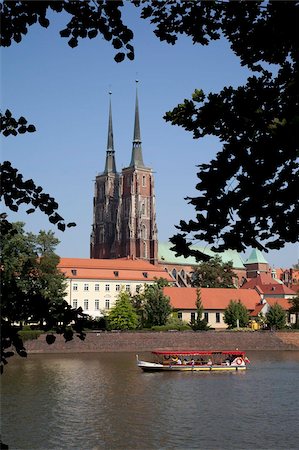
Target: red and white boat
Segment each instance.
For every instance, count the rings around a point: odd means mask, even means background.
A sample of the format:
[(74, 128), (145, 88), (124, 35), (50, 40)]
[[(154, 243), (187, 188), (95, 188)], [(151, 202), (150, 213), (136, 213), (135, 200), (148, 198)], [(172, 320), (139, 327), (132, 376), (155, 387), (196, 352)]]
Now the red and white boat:
[(140, 358), (136, 354), (137, 366), (139, 367), (144, 371), (228, 371), (244, 371), (250, 362), (243, 351), (235, 350), (204, 351), (194, 350), (154, 350), (152, 353), (154, 361), (146, 361), (138, 359)]

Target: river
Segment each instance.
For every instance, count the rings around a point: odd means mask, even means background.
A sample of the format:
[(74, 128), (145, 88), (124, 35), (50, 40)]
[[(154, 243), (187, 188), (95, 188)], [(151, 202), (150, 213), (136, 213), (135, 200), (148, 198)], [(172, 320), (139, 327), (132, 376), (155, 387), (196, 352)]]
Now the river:
[(299, 352), (248, 352), (251, 364), (245, 373), (191, 373), (144, 373), (136, 366), (135, 353), (96, 353), (31, 355), (26, 359), (13, 357), (6, 367), (2, 380), (2, 440), (9, 445), (9, 450), (35, 450), (160, 449), (211, 449), (215, 450), (248, 449), (262, 450), (297, 449), (299, 445)]

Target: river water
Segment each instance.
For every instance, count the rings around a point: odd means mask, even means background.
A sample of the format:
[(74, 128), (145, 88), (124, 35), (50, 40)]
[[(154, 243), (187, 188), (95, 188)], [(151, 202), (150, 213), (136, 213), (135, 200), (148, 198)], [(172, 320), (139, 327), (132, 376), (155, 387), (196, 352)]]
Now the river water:
[(286, 450), (299, 448), (299, 352), (248, 352), (251, 364), (245, 373), (203, 373), (199, 372), (177, 373), (144, 373), (136, 366), (135, 353), (98, 353), (59, 355), (30, 355), (26, 360), (14, 356), (6, 367), (2, 380), (2, 440), (12, 449), (49, 450), (144, 449), (204, 449), (223, 450), (239, 449)]

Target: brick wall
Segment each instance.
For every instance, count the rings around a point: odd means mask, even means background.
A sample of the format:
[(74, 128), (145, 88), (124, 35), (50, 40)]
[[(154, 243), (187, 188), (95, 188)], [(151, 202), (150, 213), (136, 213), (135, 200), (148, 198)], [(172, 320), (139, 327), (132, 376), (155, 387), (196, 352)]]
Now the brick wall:
[(207, 332), (112, 332), (88, 333), (84, 342), (81, 341), (76, 337), (73, 341), (65, 343), (62, 336), (57, 336), (55, 343), (51, 345), (47, 345), (45, 341), (45, 336), (40, 336), (37, 340), (27, 341), (25, 345), (29, 353), (65, 353), (88, 352), (112, 352), (123, 351), (134, 352), (149, 351), (159, 348), (179, 349), (218, 350), (232, 349), (247, 350), (295, 350), (299, 351), (299, 333), (277, 332), (246, 332), (211, 331)]

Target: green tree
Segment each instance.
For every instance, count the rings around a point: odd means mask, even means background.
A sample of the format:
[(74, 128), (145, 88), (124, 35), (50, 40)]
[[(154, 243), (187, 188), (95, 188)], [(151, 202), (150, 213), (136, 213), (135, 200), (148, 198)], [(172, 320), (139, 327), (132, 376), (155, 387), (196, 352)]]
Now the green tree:
[(110, 310), (107, 320), (108, 320), (108, 325), (110, 329), (121, 330), (131, 330), (137, 328), (139, 322), (137, 313), (132, 303), (132, 300), (128, 292), (122, 291), (117, 298), (115, 306)]
[(199, 265), (194, 268), (192, 279), (192, 286), (195, 287), (225, 288), (231, 288), (235, 287), (233, 279), (237, 277), (233, 271), (233, 265), (231, 261), (226, 263), (222, 262), (221, 258), (217, 255), (216, 257), (212, 258), (208, 261), (200, 263)]
[[(211, 163), (199, 165), (198, 197), (187, 199), (196, 209), (196, 220), (182, 221), (178, 227), (182, 231), (171, 239), (178, 254), (203, 259), (203, 254), (189, 247), (191, 239), (204, 240), (218, 249), (233, 248), (241, 251), (250, 246), (263, 250), (283, 247), (286, 242), (297, 242), (298, 238), (298, 192), (296, 188), (298, 168), (297, 160), (298, 136), (298, 97), (299, 87), (297, 42), (298, 2), (280, 1), (191, 1), (179, 0), (171, 2), (143, 0), (130, 3), (140, 9), (140, 18), (151, 21), (157, 38), (170, 44), (175, 44), (179, 35), (187, 35), (194, 43), (205, 45), (224, 36), (228, 41), (232, 50), (240, 59), (241, 65), (245, 66), (253, 73), (244, 85), (234, 88), (230, 86), (217, 93), (205, 94), (200, 88), (195, 90), (191, 99), (186, 99), (164, 116), (166, 120), (193, 133), (194, 138), (201, 138), (207, 135), (215, 135), (219, 140), (221, 148)], [(1, 11), (1, 21), (2, 25), (1, 46), (10, 46), (13, 41), (19, 43), (34, 23), (46, 28), (50, 25), (48, 11), (65, 12), (66, 27), (60, 31), (61, 37), (68, 39), (68, 46), (77, 47), (80, 38), (94, 38), (98, 35), (111, 43), (116, 52), (115, 58), (117, 62), (134, 59), (133, 32), (123, 23), (122, 14), (128, 3), (104, 0), (80, 2), (67, 1), (19, 2), (3, 1)], [(9, 207), (15, 208), (29, 200), (34, 206), (27, 211), (33, 211), (38, 207), (54, 219), (58, 226), (65, 228), (63, 218), (55, 213), (55, 199), (48, 199), (48, 209), (43, 206), (45, 196), (32, 197), (25, 183), (22, 190), (18, 185), (23, 176), (16, 178), (16, 170), (6, 160), (3, 180), (10, 193)], [(35, 130), (28, 128), (26, 118), (14, 119), (9, 111), (3, 117), (3, 134), (8, 136)], [(32, 180), (28, 180), (32, 190), (38, 191)], [(6, 176), (17, 186), (12, 189), (12, 183), (6, 182)]]
[(146, 285), (144, 293), (144, 303), (145, 323), (148, 327), (165, 325), (170, 314), (172, 310), (169, 297), (165, 296), (163, 292), (163, 288), (156, 284)]
[(271, 329), (281, 329), (285, 328), (286, 324), (286, 314), (282, 307), (277, 303), (274, 304), (274, 305), (270, 307), (269, 311), (266, 314), (266, 322)]
[(227, 308), (225, 309), (224, 314), (224, 321), (228, 326), (230, 328), (242, 327), (246, 327), (248, 325), (249, 319), (249, 314), (245, 305), (239, 300), (237, 301), (231, 300)]
[(198, 288), (196, 291), (196, 316), (195, 320), (190, 322), (190, 324), (191, 328), (195, 331), (203, 330), (207, 330), (210, 328), (209, 327), (206, 320), (202, 318), (202, 317), (204, 310), (201, 298), (201, 290)]
[[(56, 268), (60, 258), (54, 253), (54, 249), (58, 242), (52, 233), (41, 232), (38, 236), (25, 232), (23, 223), (12, 224), (11, 230), (2, 237), (1, 274), (1, 346), (2, 350), (1, 369), (3, 371), (3, 365), (7, 363), (7, 358), (14, 354), (9, 350), (11, 346), (21, 356), (26, 356), (26, 350), (18, 334), (24, 324), (39, 324), (40, 328), (45, 331), (53, 330), (63, 335), (66, 341), (71, 340), (75, 331), (81, 339), (84, 339), (83, 327), (84, 323), (84, 316), (81, 309), (73, 310), (64, 299), (66, 284), (64, 275)], [(46, 339), (48, 343), (54, 342), (56, 337), (52, 334), (47, 334)], [(41, 240), (45, 245), (46, 251), (41, 251)]]
[(296, 297), (289, 299), (291, 306), (289, 309), (289, 311), (291, 314), (295, 314), (295, 328), (299, 328), (299, 295), (296, 296)]

